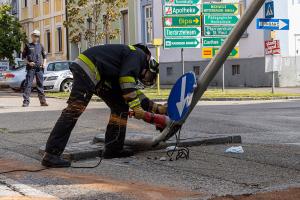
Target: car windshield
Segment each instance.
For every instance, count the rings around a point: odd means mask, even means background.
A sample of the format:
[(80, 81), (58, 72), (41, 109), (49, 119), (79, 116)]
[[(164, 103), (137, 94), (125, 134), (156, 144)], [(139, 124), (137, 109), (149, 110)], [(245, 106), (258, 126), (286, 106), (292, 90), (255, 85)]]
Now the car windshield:
[(47, 68), (47, 71), (58, 71), (69, 70), (69, 67), (70, 63), (68, 62), (57, 62), (55, 63), (50, 63)]
[(13, 70), (18, 70), (22, 68), (26, 67), (26, 65), (25, 61), (17, 61), (18, 64), (15, 66)]

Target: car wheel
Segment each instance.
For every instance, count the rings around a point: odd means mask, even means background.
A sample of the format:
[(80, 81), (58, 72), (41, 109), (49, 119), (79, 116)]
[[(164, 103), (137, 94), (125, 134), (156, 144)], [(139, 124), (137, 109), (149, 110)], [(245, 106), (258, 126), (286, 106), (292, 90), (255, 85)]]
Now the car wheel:
[(60, 87), (60, 91), (63, 92), (71, 92), (73, 84), (73, 80), (71, 79), (67, 79), (63, 81)]

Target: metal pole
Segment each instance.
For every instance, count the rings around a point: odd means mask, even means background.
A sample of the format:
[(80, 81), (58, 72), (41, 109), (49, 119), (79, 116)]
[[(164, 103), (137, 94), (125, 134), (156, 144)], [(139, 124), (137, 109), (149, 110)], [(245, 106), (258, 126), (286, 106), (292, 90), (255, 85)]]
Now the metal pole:
[(177, 123), (173, 123), (165, 129), (161, 134), (153, 139), (152, 145), (157, 145), (160, 141), (164, 141), (175, 135), (178, 130), (179, 130), (181, 126), (186, 120), (206, 90), (208, 86), (211, 81), (215, 76), (223, 64), (246, 30), (261, 8), (264, 4), (266, 0), (254, 0), (250, 5), (233, 30), (220, 49), (218, 53), (211, 61), (202, 74), (198, 81), (198, 86), (195, 91), (191, 104), (189, 112), (182, 121)]
[(275, 91), (275, 79), (274, 64), (274, 57), (272, 54), (272, 92), (274, 95)]
[[(160, 87), (160, 75), (158, 72), (157, 77), (157, 90), (159, 96), (161, 94)], [(158, 63), (159, 63), (160, 53), (160, 46), (156, 46), (156, 58)]]
[(226, 91), (225, 90), (225, 64), (223, 64), (222, 71), (222, 92)]
[(185, 72), (185, 68), (184, 57), (184, 50), (182, 47), (181, 51), (181, 55), (182, 67), (182, 74), (186, 73)]

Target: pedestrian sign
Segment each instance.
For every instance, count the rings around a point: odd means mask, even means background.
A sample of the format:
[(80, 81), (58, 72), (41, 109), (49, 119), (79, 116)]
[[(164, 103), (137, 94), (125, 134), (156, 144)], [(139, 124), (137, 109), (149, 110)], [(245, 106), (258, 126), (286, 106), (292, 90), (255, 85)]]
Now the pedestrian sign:
[(200, 43), (200, 38), (169, 38), (165, 38), (164, 41), (165, 48), (200, 48), (201, 42)]
[(223, 14), (230, 15), (230, 14), (234, 15), (238, 15), (239, 13), (239, 4), (203, 4), (203, 13), (206, 14)]
[(274, 18), (274, 2), (272, 1), (270, 2), (266, 2), (265, 5), (265, 18)]
[(164, 28), (164, 36), (167, 37), (171, 37), (175, 38), (180, 37), (200, 37), (201, 35), (201, 28), (195, 27), (178, 28), (173, 28), (173, 27), (171, 28)]
[(191, 103), (193, 96), (194, 90), (197, 86), (196, 75), (192, 72), (188, 72), (179, 78), (173, 87), (169, 96), (168, 101), (168, 115), (170, 119), (177, 122), (183, 119), (184, 119), (185, 115), (189, 112)]
[(200, 27), (201, 26), (201, 22), (200, 15), (198, 16), (183, 16), (169, 17), (165, 17), (164, 20), (164, 25), (167, 27), (173, 27), (171, 26), (180, 27), (196, 26)]
[[(202, 50), (202, 58), (210, 59), (212, 58), (218, 53), (219, 49), (220, 48), (208, 47), (203, 47)], [(239, 58), (239, 48), (237, 47), (235, 47), (232, 51), (229, 56), (231, 58)]]
[(201, 9), (200, 5), (195, 5), (188, 6), (190, 5), (187, 5), (183, 6), (165, 6), (164, 9), (164, 15), (167, 16), (185, 15), (200, 15)]
[(289, 30), (289, 19), (272, 19), (262, 18), (258, 18), (257, 21), (257, 29), (277, 30)]

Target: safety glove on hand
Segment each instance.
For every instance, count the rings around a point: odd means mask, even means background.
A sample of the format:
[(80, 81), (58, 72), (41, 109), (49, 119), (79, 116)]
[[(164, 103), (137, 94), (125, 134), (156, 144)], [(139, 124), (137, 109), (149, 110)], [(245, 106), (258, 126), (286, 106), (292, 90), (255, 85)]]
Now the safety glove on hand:
[(153, 109), (151, 109), (153, 113), (164, 115), (168, 115), (167, 114), (168, 105), (166, 104), (163, 105), (159, 104), (153, 103), (152, 108)]
[(133, 108), (133, 112), (130, 112), (129, 115), (130, 117), (134, 117), (137, 119), (141, 119), (146, 122), (152, 124), (154, 124), (157, 128), (157, 130), (161, 130), (162, 131), (170, 122), (170, 120), (168, 116), (159, 114), (156, 114), (149, 112), (144, 111), (141, 107), (135, 107), (137, 108)]

